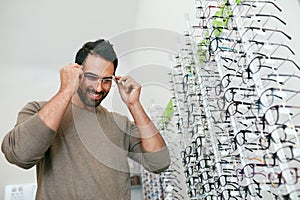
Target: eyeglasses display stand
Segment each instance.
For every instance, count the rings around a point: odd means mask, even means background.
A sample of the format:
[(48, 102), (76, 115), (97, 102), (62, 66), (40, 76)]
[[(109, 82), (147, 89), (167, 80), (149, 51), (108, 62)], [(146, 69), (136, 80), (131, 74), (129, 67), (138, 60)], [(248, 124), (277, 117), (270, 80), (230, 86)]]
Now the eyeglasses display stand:
[(165, 137), (174, 161), (170, 167), (170, 172), (166, 172), (161, 175), (169, 181), (160, 183), (162, 198), (177, 199), (214, 199), (218, 200), (241, 199), (300, 199), (300, 150), (299, 146), (300, 108), (299, 100), (300, 68), (295, 61), (296, 52), (292, 50), (288, 44), (292, 41), (292, 37), (285, 30), (286, 23), (282, 17), (283, 11), (275, 0), (195, 0), (196, 13), (195, 18), (196, 23), (191, 24), (189, 17), (186, 17), (187, 30), (183, 35), (185, 43), (180, 47), (177, 55), (170, 56), (170, 79), (173, 95), (171, 100), (172, 108), (172, 113), (162, 114), (163, 122), (162, 131), (166, 132)]

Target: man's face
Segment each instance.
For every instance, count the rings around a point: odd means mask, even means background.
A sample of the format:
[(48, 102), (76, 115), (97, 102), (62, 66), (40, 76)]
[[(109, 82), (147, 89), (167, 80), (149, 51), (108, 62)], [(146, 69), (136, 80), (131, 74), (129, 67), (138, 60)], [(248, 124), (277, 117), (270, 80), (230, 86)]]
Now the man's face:
[(107, 95), (110, 89), (110, 85), (105, 83), (102, 79), (107, 79), (111, 78), (114, 73), (114, 67), (113, 63), (104, 59), (99, 56), (94, 56), (96, 55), (89, 54), (86, 59), (83, 65), (84, 74), (81, 80), (80, 85), (77, 92), (81, 100), (85, 106), (90, 107), (95, 107), (99, 106), (102, 101)]

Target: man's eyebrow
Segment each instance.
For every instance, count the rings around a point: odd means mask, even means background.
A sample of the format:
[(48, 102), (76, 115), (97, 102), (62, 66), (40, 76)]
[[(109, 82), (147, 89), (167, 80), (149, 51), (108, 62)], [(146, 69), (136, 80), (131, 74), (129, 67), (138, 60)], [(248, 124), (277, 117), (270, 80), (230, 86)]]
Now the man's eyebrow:
[(87, 71), (83, 73), (88, 74), (89, 74), (93, 75), (98, 76), (97, 74)]
[(102, 79), (109, 78), (113, 78), (112, 74), (111, 76), (102, 77)]

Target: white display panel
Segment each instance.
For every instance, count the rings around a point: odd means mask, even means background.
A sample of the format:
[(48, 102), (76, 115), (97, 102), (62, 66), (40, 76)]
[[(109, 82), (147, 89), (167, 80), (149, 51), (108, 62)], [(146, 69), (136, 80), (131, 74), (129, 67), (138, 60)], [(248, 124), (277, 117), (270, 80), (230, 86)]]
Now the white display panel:
[(27, 184), (22, 184), (6, 185), (5, 187), (5, 191), (4, 200), (34, 200), (37, 187), (36, 183), (29, 183)]

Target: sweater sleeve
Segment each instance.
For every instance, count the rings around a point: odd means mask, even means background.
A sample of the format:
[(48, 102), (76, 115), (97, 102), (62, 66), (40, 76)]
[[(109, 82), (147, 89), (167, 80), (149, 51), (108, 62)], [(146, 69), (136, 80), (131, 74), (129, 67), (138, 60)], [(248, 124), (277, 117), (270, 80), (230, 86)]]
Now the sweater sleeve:
[(132, 123), (131, 122), (130, 129), (130, 134), (128, 135), (129, 139), (129, 150), (128, 148), (129, 153), (128, 153), (130, 158), (139, 163), (147, 170), (154, 173), (159, 173), (165, 170), (169, 167), (171, 161), (168, 147), (166, 146), (161, 150), (157, 152), (148, 152), (144, 151), (142, 147), (142, 143), (140, 138), (135, 136), (139, 135), (138, 128)]
[(40, 104), (36, 102), (30, 102), (22, 108), (18, 115), (17, 122), (13, 129), (6, 134), (2, 142), (1, 148), (6, 158), (9, 162), (25, 169), (31, 168), (40, 161), (43, 157), (45, 153), (50, 146), (56, 134), (51, 129), (47, 127), (43, 121), (39, 118), (38, 112), (41, 108)]

